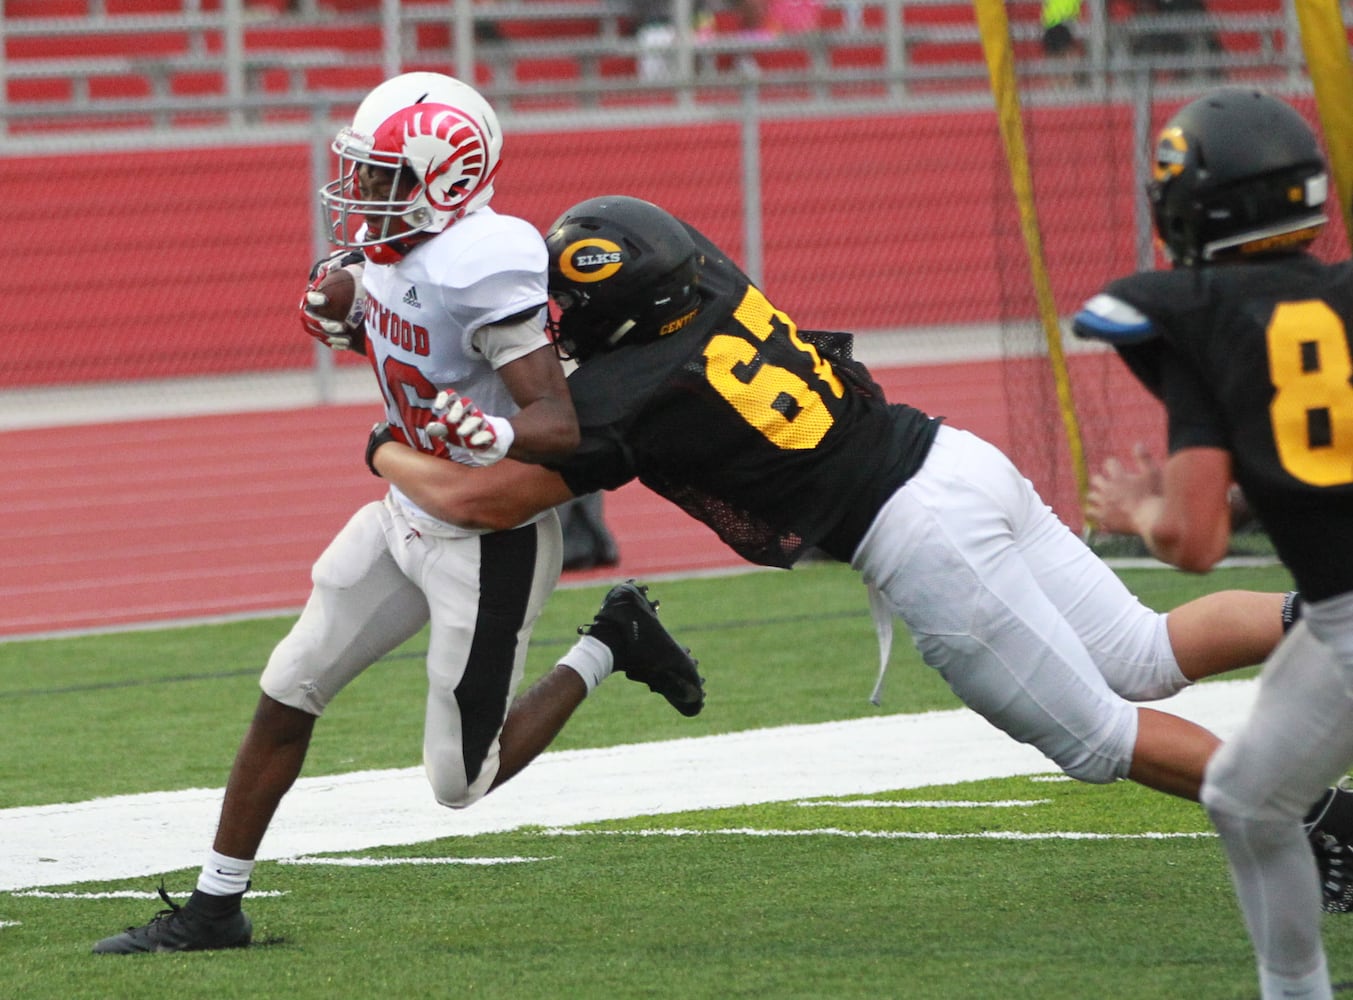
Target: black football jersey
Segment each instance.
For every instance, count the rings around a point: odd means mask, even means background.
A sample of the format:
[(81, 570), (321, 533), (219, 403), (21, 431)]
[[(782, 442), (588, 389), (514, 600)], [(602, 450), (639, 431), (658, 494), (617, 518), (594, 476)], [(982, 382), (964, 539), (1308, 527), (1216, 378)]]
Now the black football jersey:
[(1144, 313), (1162, 336), (1151, 366), (1158, 381), (1156, 391), (1167, 404), (1170, 452), (1193, 446), (1226, 448), (1232, 453), (1236, 480), (1307, 599), (1316, 600), (1353, 590), (1353, 293), (1353, 263), (1326, 264), (1304, 253), (1239, 264), (1142, 273), (1111, 283), (1105, 293)]
[(653, 342), (623, 346), (587, 360), (568, 378), (582, 432), (582, 444), (571, 459), (556, 465), (575, 494), (616, 488), (635, 478), (706, 524), (745, 559), (764, 565), (787, 567), (814, 545), (838, 559), (848, 560), (880, 507), (919, 467), (933, 439), (938, 421), (913, 408), (888, 403), (863, 366), (849, 358), (849, 336), (799, 330), (736, 266), (698, 232), (690, 230), (706, 257), (700, 273), (701, 310), (690, 325)]

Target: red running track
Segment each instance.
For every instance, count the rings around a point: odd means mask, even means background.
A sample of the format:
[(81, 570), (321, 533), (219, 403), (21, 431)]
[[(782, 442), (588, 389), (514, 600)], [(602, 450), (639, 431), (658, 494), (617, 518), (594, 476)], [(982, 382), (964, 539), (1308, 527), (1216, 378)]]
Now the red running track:
[[(7, 515), (0, 524), (0, 637), (299, 609), (309, 591), (309, 566), (355, 509), (383, 494), (383, 485), (366, 471), (360, 454), (376, 408), (362, 405), (0, 432), (0, 507)], [(633, 484), (607, 496), (606, 519), (621, 548), (618, 567), (566, 574), (566, 580), (642, 578), (743, 565), (709, 530), (641, 487)], [(992, 362), (875, 371), (891, 398), (904, 399), (988, 438), (1019, 458), (1019, 438), (1008, 426), (1009, 371)], [(1135, 436), (1160, 441), (1158, 423), (1142, 428), (1140, 395), (1124, 392), (1119, 403), (1137, 416), (1135, 433), (1113, 443), (1121, 454)], [(1040, 428), (1035, 434), (1054, 437), (1057, 431)]]

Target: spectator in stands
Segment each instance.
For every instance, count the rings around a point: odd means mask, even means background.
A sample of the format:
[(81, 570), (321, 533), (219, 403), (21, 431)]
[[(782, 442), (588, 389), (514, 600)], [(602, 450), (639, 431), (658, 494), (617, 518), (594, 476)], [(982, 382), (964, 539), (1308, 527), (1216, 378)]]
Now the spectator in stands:
[(821, 8), (820, 0), (734, 0), (731, 6), (739, 21), (739, 33), (760, 37), (773, 37), (784, 34), (792, 34), (814, 30), (818, 27)]
[(1047, 56), (1063, 56), (1072, 51), (1077, 41), (1071, 27), (1079, 18), (1081, 9), (1081, 0), (1044, 0), (1041, 10), (1042, 36), (1042, 47)]
[[(727, 5), (717, 9), (732, 15), (733, 26), (730, 33), (737, 37), (759, 39), (814, 30), (818, 27), (822, 8), (821, 0), (727, 0)], [(638, 73), (642, 80), (670, 80), (674, 74), (673, 48), (676, 36), (669, 0), (632, 0), (633, 17), (640, 49)], [(721, 33), (716, 11), (699, 0), (693, 5), (693, 34), (697, 42), (710, 39)]]
[[(676, 68), (673, 50), (676, 38), (676, 32), (670, 0), (631, 0), (631, 15), (635, 25), (635, 36), (640, 49), (637, 71), (641, 81), (666, 81), (674, 78)], [(697, 4), (692, 8), (696, 23), (692, 28), (699, 30), (704, 4)]]
[[(1190, 56), (1217, 56), (1225, 51), (1217, 31), (1210, 27), (1185, 29), (1171, 28), (1130, 33), (1128, 47), (1130, 55), (1150, 62), (1157, 56), (1179, 61)], [(1151, 17), (1175, 15), (1192, 15), (1200, 17), (1207, 14), (1206, 0), (1131, 0), (1135, 16)], [(1177, 79), (1190, 79), (1196, 74), (1196, 67), (1180, 65), (1168, 72)], [(1221, 67), (1211, 67), (1207, 73), (1210, 78), (1219, 79), (1225, 75)]]

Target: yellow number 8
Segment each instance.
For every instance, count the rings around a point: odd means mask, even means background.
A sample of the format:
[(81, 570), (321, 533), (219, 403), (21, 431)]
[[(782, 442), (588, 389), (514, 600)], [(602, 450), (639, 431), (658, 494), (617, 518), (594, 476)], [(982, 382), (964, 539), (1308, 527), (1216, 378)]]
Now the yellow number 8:
[(1270, 405), (1270, 419), (1279, 459), (1284, 469), (1296, 479), (1315, 486), (1332, 486), (1353, 483), (1353, 367), (1344, 323), (1323, 300), (1282, 303), (1276, 309), (1267, 330), (1270, 377), (1276, 391)]

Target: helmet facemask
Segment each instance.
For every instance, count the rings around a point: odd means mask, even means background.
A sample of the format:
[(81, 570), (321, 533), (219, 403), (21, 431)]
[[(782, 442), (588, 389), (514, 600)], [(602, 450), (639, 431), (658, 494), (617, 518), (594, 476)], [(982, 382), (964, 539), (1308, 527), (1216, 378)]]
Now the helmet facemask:
[(320, 201), (329, 214), (331, 239), (340, 246), (368, 248), (397, 245), (440, 233), (467, 214), (490, 203), (501, 149), (501, 136), (495, 114), (477, 91), (453, 78), (431, 73), (410, 73), (386, 82), (368, 95), (349, 126), (341, 129), (331, 146), (338, 159), (337, 178), (320, 189)]

